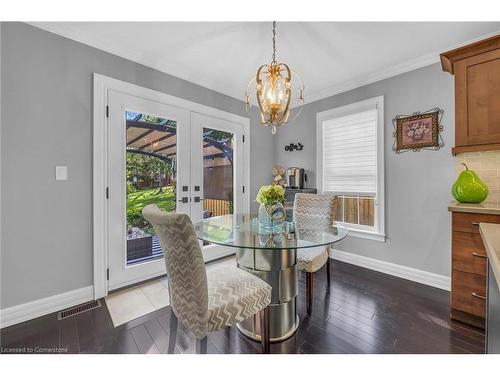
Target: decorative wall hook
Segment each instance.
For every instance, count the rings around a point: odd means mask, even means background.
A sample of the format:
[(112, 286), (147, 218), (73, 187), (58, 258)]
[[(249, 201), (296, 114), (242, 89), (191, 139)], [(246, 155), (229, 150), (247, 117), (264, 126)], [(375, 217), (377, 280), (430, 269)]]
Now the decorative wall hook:
[(290, 143), (290, 144), (285, 146), (285, 151), (288, 151), (293, 152), (294, 150), (297, 151), (301, 151), (303, 150), (303, 146), (300, 142), (296, 144), (294, 143)]

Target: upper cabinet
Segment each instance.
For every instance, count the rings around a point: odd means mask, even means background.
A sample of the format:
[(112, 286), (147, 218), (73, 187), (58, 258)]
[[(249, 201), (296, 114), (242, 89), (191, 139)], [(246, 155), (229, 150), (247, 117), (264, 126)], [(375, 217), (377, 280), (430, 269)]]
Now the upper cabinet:
[(443, 70), (455, 75), (455, 146), (452, 150), (453, 154), (464, 152), (495, 150), (500, 150), (500, 34), (493, 37), (441, 54), (441, 62)]

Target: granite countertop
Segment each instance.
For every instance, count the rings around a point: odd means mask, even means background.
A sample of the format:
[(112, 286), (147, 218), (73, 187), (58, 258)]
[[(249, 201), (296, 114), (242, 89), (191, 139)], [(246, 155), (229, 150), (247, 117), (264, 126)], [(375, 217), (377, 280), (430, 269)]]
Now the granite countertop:
[(473, 213), (486, 214), (493, 214), (500, 215), (500, 203), (460, 203), (452, 200), (448, 206), (448, 211), (457, 212)]
[(480, 223), (479, 227), (481, 236), (488, 256), (488, 260), (495, 277), (498, 286), (500, 291), (500, 224)]

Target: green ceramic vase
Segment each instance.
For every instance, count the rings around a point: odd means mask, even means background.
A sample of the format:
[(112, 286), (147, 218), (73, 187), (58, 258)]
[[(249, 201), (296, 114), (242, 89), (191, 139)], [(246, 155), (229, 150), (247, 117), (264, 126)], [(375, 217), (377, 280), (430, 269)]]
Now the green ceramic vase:
[(474, 171), (468, 169), (467, 165), (463, 164), (466, 169), (462, 171), (455, 182), (452, 187), (452, 194), (457, 201), (463, 203), (479, 203), (485, 200), (488, 195), (488, 188), (485, 184)]

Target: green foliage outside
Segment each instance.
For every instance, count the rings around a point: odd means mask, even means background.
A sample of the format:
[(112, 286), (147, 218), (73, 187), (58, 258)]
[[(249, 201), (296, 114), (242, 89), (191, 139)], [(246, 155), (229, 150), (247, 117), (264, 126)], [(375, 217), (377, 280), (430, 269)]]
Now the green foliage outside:
[(173, 175), (173, 169), (171, 164), (162, 160), (158, 158), (140, 154), (127, 153), (127, 160), (126, 175), (127, 181), (131, 181), (133, 177), (135, 177), (140, 180), (147, 179), (152, 179), (156, 176), (161, 175)]
[[(126, 175), (127, 181), (127, 226), (138, 227), (149, 233), (154, 233), (152, 227), (144, 218), (142, 214), (142, 209), (149, 204), (156, 204), (159, 208), (168, 212), (175, 211), (176, 204), (175, 199), (175, 193), (176, 187), (174, 182), (166, 186), (161, 186), (162, 177), (174, 174), (172, 164), (164, 161), (155, 157), (139, 154), (127, 153)], [(143, 189), (139, 188), (140, 184), (145, 182), (150, 186)]]
[(135, 227), (139, 227), (150, 233), (154, 233), (148, 222), (144, 218), (142, 214), (142, 209), (149, 204), (156, 204), (159, 208), (168, 212), (175, 211), (176, 204), (175, 199), (175, 186), (168, 186), (160, 190), (156, 188), (127, 193), (127, 224)]

